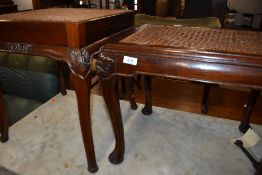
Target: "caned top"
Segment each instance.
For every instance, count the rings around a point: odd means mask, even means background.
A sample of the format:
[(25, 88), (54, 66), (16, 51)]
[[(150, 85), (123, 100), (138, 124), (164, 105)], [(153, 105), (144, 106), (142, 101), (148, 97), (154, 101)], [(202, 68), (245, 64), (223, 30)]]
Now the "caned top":
[(6, 14), (0, 15), (0, 22), (3, 21), (34, 21), (53, 22), (79, 22), (93, 20), (97, 19), (116, 15), (130, 12), (131, 11), (123, 10), (99, 9), (93, 9), (73, 8), (52, 8), (48, 9), (44, 9), (28, 11), (15, 13)]
[(215, 29), (196, 27), (167, 26), (161, 25), (143, 25), (137, 32), (122, 40), (119, 42), (126, 43), (130, 43), (142, 45), (171, 47), (192, 49), (193, 50), (203, 50), (224, 52), (244, 54), (249, 54), (262, 56), (262, 32), (246, 31), (223, 29)]

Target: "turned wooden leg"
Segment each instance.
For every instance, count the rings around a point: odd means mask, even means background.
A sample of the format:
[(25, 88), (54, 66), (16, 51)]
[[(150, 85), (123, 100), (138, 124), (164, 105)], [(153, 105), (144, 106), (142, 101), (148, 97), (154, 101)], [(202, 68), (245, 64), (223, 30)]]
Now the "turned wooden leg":
[(66, 95), (67, 94), (65, 82), (64, 68), (65, 64), (64, 62), (58, 62), (59, 70), (59, 81), (60, 91), (62, 95)]
[(201, 110), (203, 114), (206, 114), (208, 111), (208, 97), (211, 85), (209, 84), (204, 84), (203, 95), (201, 105)]
[(90, 98), (91, 80), (92, 76), (88, 76), (86, 79), (82, 79), (75, 75), (74, 76), (71, 72), (71, 79), (72, 79), (76, 94), (77, 99), (78, 107), (79, 118), (82, 135), (83, 140), (87, 159), (88, 167), (88, 171), (93, 173), (93, 172), (97, 172), (98, 168), (96, 161), (93, 142), (91, 126), (90, 109)]
[(119, 77), (121, 85), (121, 92), (119, 94), (119, 99), (124, 99), (125, 98), (126, 90), (126, 78), (122, 77)]
[(152, 94), (151, 85), (151, 76), (144, 75), (146, 76), (144, 76), (144, 80), (145, 96), (145, 105), (143, 109), (142, 108), (142, 113), (145, 115), (150, 115), (152, 112), (152, 96), (151, 92)]
[(135, 101), (134, 88), (134, 80), (130, 78), (127, 79), (128, 92), (129, 100), (131, 108), (131, 109), (136, 110), (138, 106)]
[(5, 108), (3, 95), (1, 89), (0, 92), (0, 133), (1, 135), (0, 140), (1, 142), (5, 142), (9, 139), (8, 132), (9, 128), (9, 124), (8, 119), (5, 112)]
[(260, 90), (256, 90), (252, 89), (250, 93), (247, 101), (244, 106), (244, 111), (241, 123), (239, 127), (239, 130), (243, 133), (245, 133), (250, 127), (249, 122), (250, 124), (250, 116), (255, 105), (256, 101), (256, 100), (260, 94)]
[(110, 162), (114, 164), (118, 164), (122, 162), (124, 158), (124, 152), (125, 148), (124, 139), (124, 133), (120, 107), (118, 96), (118, 90), (117, 77), (114, 75), (112, 75), (108, 78), (101, 78), (101, 85), (105, 102), (108, 108), (110, 114), (113, 127), (116, 141), (114, 151), (110, 154), (109, 158)]

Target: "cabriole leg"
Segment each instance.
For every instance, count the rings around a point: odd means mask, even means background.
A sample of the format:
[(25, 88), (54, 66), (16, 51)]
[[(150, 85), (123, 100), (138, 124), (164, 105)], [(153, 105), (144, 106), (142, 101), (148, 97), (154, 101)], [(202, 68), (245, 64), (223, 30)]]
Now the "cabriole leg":
[(121, 115), (120, 106), (118, 96), (118, 88), (117, 79), (116, 75), (111, 75), (110, 77), (106, 78), (101, 78), (100, 76), (102, 90), (104, 99), (107, 106), (110, 114), (113, 127), (116, 141), (114, 151), (110, 154), (109, 158), (110, 162), (114, 164), (118, 164), (122, 162), (124, 158), (124, 152), (125, 148), (124, 139), (124, 133), (122, 120)]
[(96, 161), (94, 148), (92, 134), (91, 126), (90, 107), (90, 98), (91, 80), (92, 76), (88, 76), (86, 79), (82, 79), (75, 75), (74, 76), (71, 72), (71, 78), (73, 82), (73, 85), (75, 89), (77, 99), (78, 107), (79, 118), (82, 135), (83, 140), (87, 159), (88, 167), (88, 171), (93, 173), (97, 171), (98, 167)]

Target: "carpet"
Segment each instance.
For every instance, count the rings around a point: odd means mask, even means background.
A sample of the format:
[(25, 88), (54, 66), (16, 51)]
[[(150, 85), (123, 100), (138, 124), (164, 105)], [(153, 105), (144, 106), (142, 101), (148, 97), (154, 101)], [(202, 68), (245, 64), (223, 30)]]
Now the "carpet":
[[(101, 96), (91, 95), (91, 106), (93, 134), (96, 156), (99, 169), (96, 175), (198, 175), (253, 175), (255, 171), (250, 162), (240, 149), (230, 143), (230, 138), (242, 136), (238, 129), (239, 121), (227, 120), (204, 115), (195, 114), (157, 107), (154, 107), (152, 115), (146, 116), (141, 113), (142, 104), (138, 104), (138, 109), (134, 111), (130, 109), (129, 103), (125, 101), (120, 101), (123, 122), (125, 133), (125, 143), (126, 145), (124, 161), (118, 165), (112, 165), (108, 160), (108, 156), (113, 149), (115, 143), (111, 124), (107, 109)], [(69, 90), (67, 96), (58, 95), (34, 111), (10, 128), (10, 140), (6, 143), (0, 143), (0, 164), (10, 170), (23, 175), (70, 175), (74, 174), (81, 175), (85, 175), (90, 174), (87, 170), (86, 160), (79, 123), (75, 93)], [(257, 145), (249, 150), (254, 154), (258, 161), (262, 155), (262, 142), (260, 141)], [(262, 136), (262, 126), (256, 125), (252, 125), (253, 129), (258, 135)]]

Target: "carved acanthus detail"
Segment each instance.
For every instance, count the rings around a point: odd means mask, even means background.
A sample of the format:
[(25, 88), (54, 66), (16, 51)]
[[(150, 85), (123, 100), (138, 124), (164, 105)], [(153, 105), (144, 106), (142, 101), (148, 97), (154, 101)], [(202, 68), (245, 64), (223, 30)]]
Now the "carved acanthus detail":
[(7, 43), (8, 50), (12, 52), (17, 52), (26, 53), (31, 52), (32, 48), (32, 45), (31, 44), (23, 43)]
[(74, 66), (78, 66), (79, 64), (87, 66), (91, 65), (90, 64), (90, 56), (88, 52), (83, 48), (84, 49), (69, 49), (69, 52), (70, 64)]
[(101, 54), (100, 54), (97, 60), (96, 67), (97, 74), (102, 78), (106, 78), (111, 74), (113, 73), (114, 64), (114, 60), (108, 57), (106, 57)]
[(86, 48), (79, 49), (71, 48), (68, 50), (69, 64), (70, 68), (73, 73), (77, 74), (80, 78), (84, 78), (90, 73), (91, 69), (91, 64), (90, 55), (87, 50), (84, 49)]

